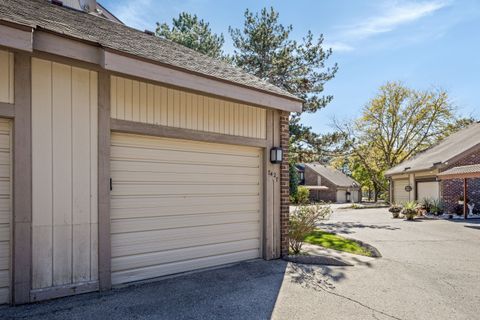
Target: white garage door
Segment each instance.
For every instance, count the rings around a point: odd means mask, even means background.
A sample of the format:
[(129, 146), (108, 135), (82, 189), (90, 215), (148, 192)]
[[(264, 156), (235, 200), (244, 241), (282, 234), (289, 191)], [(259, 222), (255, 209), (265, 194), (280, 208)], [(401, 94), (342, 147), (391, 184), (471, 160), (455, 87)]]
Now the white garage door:
[(10, 291), (11, 275), (10, 271), (11, 259), (11, 181), (11, 134), (10, 136), (11, 128), (10, 120), (0, 119), (0, 304), (9, 303), (10, 301)]
[(112, 179), (111, 206), (112, 284), (118, 284), (260, 257), (262, 204), (261, 197), (261, 149), (254, 148), (125, 134), (113, 133), (111, 151), (111, 175)]
[(409, 192), (405, 191), (405, 187), (409, 185), (409, 181), (410, 180), (407, 179), (403, 180), (393, 180), (394, 193), (393, 196), (394, 203), (401, 204), (409, 201)]
[(432, 182), (418, 182), (417, 185), (417, 199), (420, 201), (424, 199), (431, 199), (438, 200), (439, 198), (439, 182), (435, 181), (430, 181)]
[(340, 203), (345, 203), (346, 201), (346, 191), (344, 190), (337, 190), (337, 196), (336, 194), (337, 202)]

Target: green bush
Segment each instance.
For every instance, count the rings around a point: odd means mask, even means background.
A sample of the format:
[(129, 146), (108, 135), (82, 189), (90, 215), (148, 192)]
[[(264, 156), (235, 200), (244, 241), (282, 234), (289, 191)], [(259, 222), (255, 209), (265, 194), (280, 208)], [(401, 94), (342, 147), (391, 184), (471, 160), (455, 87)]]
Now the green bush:
[(293, 254), (299, 254), (303, 245), (306, 236), (313, 232), (316, 228), (316, 225), (318, 221), (327, 217), (331, 213), (331, 209), (329, 206), (313, 205), (309, 205), (301, 204), (290, 214), (289, 225), (289, 245)]
[(309, 189), (303, 186), (299, 186), (297, 191), (296, 202), (300, 204), (307, 204), (309, 201), (309, 196), (310, 194)]

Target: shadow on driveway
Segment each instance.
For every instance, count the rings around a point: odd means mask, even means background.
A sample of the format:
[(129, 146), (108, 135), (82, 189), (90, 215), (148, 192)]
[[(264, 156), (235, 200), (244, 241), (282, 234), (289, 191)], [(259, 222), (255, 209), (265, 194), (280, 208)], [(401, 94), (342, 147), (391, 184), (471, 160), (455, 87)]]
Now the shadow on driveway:
[(372, 229), (377, 229), (390, 230), (392, 231), (401, 229), (398, 227), (393, 227), (389, 225), (366, 224), (355, 222), (323, 222), (317, 226), (321, 229), (328, 232), (348, 234), (354, 233), (353, 229), (361, 229), (365, 228)]
[[(270, 319), (283, 281), (290, 281), (308, 288), (332, 289), (335, 283), (346, 278), (342, 268), (312, 267), (288, 263), (282, 260), (267, 261), (261, 260), (254, 260), (222, 268), (187, 274), (149, 283), (136, 285), (101, 293), (91, 293), (23, 306), (0, 308), (0, 319), (103, 319), (253, 319)], [(287, 272), (289, 277), (285, 278)]]

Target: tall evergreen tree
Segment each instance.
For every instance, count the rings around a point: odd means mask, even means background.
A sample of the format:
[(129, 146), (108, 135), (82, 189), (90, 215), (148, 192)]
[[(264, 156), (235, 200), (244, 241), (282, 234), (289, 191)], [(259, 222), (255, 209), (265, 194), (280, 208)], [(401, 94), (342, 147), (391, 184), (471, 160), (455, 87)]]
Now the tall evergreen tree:
[[(246, 71), (279, 87), (295, 95), (304, 100), (302, 112), (313, 113), (326, 106), (334, 97), (323, 94), (325, 84), (334, 77), (338, 69), (337, 63), (327, 68), (326, 62), (332, 53), (331, 49), (324, 49), (323, 44), (324, 39), (322, 34), (315, 38), (312, 32), (308, 31), (300, 43), (291, 39), (292, 25), (284, 26), (279, 21), (279, 13), (272, 8), (264, 8), (258, 13), (253, 13), (247, 9), (245, 13), (245, 22), (242, 30), (230, 27), (229, 31), (235, 48), (232, 59), (235, 64)], [(290, 123), (292, 156), (301, 158), (303, 153), (315, 156), (320, 152), (325, 141), (321, 136), (312, 132), (311, 128), (303, 125), (300, 121), (301, 112), (292, 115)]]
[(178, 18), (173, 18), (171, 27), (166, 23), (161, 24), (157, 22), (157, 27), (156, 32), (157, 36), (165, 38), (173, 41), (195, 50), (212, 57), (218, 58), (223, 56), (222, 48), (224, 43), (224, 39), (223, 34), (218, 35), (213, 32), (212, 31), (208, 22), (198, 18), (197, 15), (193, 15), (185, 12), (180, 13)]

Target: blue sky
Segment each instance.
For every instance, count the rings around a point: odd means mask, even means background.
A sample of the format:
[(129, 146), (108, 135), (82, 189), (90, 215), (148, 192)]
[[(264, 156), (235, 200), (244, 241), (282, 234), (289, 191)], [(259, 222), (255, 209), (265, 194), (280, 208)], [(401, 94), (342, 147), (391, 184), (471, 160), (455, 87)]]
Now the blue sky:
[(334, 95), (334, 101), (316, 114), (302, 116), (303, 122), (319, 132), (333, 131), (332, 124), (333, 118), (344, 120), (352, 119), (359, 115), (362, 108), (375, 94), (379, 86), (388, 81), (401, 81), (407, 85), (418, 89), (441, 88), (448, 91), (451, 99), (462, 115), (480, 118), (480, 0), (425, 0), (421, 1), (363, 0), (316, 1), (312, 0), (276, 1), (245, 0), (241, 1), (195, 0), (178, 1), (172, 0), (103, 0), (103, 4), (128, 25), (142, 30), (147, 29), (154, 30), (157, 21), (170, 23), (172, 18), (184, 11), (196, 14), (210, 23), (213, 31), (224, 34), (226, 40), (225, 51), (230, 53), (233, 49), (228, 31), (229, 26), (242, 28), (244, 10), (248, 8), (255, 12), (266, 6), (273, 6), (279, 13), (282, 24), (292, 24), (294, 28), (293, 37), (299, 40), (309, 29), (315, 34), (324, 33), (326, 47), (330, 47), (335, 51), (329, 61), (339, 63), (339, 70), (336, 77), (326, 85), (325, 93)]

